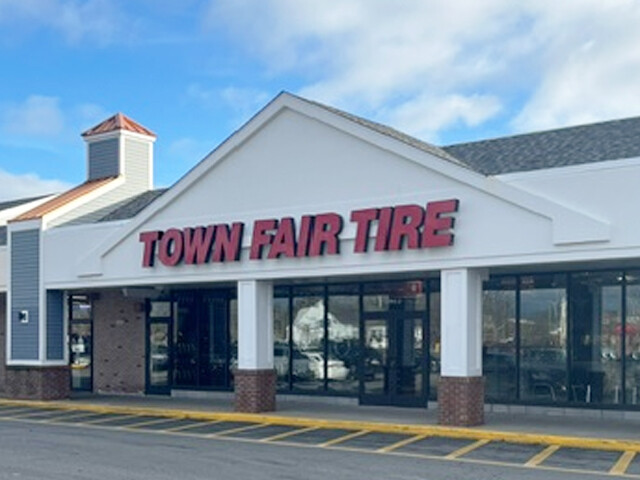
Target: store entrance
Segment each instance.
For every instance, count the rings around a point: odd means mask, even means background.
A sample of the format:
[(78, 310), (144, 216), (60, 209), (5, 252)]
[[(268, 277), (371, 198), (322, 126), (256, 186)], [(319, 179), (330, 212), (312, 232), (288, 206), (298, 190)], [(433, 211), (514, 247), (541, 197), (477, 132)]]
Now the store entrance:
[(361, 404), (408, 406), (426, 406), (428, 382), (427, 381), (428, 351), (424, 334), (426, 321), (424, 314), (399, 310), (390, 310), (385, 312), (363, 314), (361, 395)]

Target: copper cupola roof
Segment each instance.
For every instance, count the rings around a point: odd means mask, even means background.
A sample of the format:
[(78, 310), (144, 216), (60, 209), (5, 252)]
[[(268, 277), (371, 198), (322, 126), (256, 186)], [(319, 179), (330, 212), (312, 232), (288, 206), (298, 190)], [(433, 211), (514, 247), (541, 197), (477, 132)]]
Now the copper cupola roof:
[(121, 113), (117, 113), (99, 124), (89, 129), (82, 133), (82, 137), (89, 137), (95, 135), (107, 133), (119, 130), (125, 130), (153, 137), (157, 137), (152, 131), (143, 126)]

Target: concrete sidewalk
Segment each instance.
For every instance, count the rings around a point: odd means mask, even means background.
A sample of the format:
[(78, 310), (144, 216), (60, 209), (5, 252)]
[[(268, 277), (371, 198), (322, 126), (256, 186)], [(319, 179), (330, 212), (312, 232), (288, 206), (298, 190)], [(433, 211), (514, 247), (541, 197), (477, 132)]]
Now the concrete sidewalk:
[[(487, 412), (485, 416), (486, 424), (472, 429), (481, 432), (501, 432), (586, 438), (591, 439), (606, 439), (640, 441), (640, 419), (623, 419), (620, 412), (607, 412), (606, 419), (589, 412), (576, 410), (572, 412), (549, 408), (550, 409), (538, 409), (538, 413)], [(288, 396), (283, 398), (278, 398), (277, 411), (268, 413), (272, 417), (326, 421), (346, 421), (395, 425), (437, 426), (437, 408), (426, 409), (370, 406), (359, 406), (350, 399), (335, 398), (329, 401), (325, 398), (301, 397)], [(161, 396), (92, 395), (75, 395), (69, 403), (79, 408), (83, 405), (106, 407), (150, 409), (212, 413), (233, 413), (233, 398), (231, 394), (212, 398), (181, 398)]]

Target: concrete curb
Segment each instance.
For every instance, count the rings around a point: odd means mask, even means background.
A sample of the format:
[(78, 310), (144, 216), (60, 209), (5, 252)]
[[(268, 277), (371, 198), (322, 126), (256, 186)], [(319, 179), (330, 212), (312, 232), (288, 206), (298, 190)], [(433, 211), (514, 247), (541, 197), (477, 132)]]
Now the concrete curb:
[(640, 441), (622, 439), (596, 438), (588, 438), (520, 432), (495, 431), (458, 427), (398, 424), (344, 420), (318, 419), (306, 417), (290, 417), (274, 415), (227, 412), (214, 412), (150, 407), (133, 407), (106, 405), (98, 405), (89, 403), (60, 401), (0, 400), (0, 405), (4, 405), (84, 411), (92, 413), (147, 415), (175, 418), (185, 418), (197, 420), (263, 423), (288, 426), (354, 430), (384, 433), (397, 433), (478, 440), (502, 441), (510, 443), (552, 445), (595, 450), (640, 452)]

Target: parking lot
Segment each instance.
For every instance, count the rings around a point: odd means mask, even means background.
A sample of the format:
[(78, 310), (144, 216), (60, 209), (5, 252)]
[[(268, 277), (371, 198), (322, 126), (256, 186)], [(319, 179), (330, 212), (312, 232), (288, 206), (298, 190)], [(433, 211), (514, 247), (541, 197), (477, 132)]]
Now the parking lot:
[(364, 429), (334, 428), (280, 423), (215, 419), (191, 418), (174, 414), (170, 416), (158, 414), (100, 412), (74, 408), (32, 406), (18, 403), (0, 404), (0, 421), (63, 425), (84, 428), (122, 430), (133, 432), (217, 439), (230, 441), (362, 452), (378, 455), (388, 455), (453, 462), (461, 462), (552, 471), (591, 474), (606, 474), (630, 478), (640, 478), (640, 458), (637, 447), (624, 449), (614, 445), (606, 445), (601, 449), (579, 448), (551, 443), (536, 443), (495, 440), (487, 438), (467, 438), (411, 432), (373, 431)]

